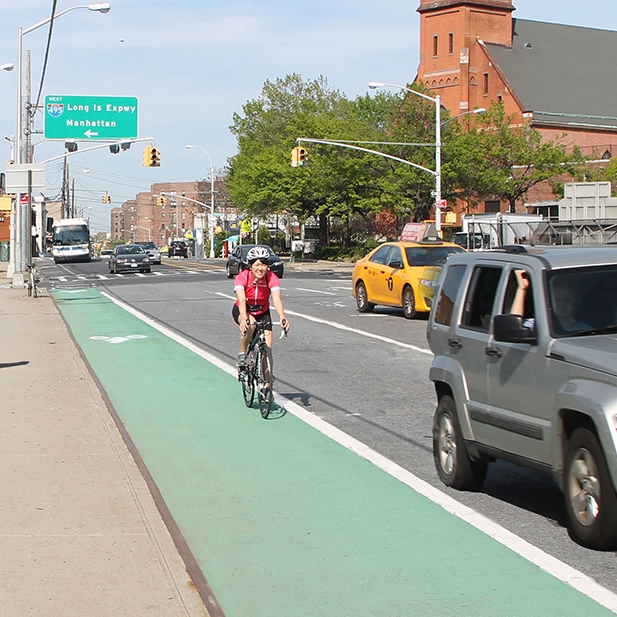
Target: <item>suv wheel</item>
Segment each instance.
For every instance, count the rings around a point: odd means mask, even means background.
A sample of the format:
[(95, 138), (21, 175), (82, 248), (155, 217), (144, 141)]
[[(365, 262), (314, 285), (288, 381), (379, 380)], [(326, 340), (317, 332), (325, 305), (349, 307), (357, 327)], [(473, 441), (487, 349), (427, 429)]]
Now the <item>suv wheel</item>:
[(226, 266), (226, 274), (229, 279), (233, 278), (233, 274), (232, 274), (230, 265), (228, 263)]
[(356, 287), (356, 298), (357, 308), (359, 312), (364, 313), (372, 312), (375, 305), (369, 302), (368, 301), (368, 295), (364, 284), (361, 280)]
[(475, 491), (481, 488), (487, 473), (488, 463), (473, 461), (469, 458), (457, 418), (455, 404), (451, 396), (441, 396), (434, 416), (433, 427), (433, 457), (438, 474), (442, 482), (446, 485), (459, 490), (466, 490)]
[(594, 432), (585, 428), (578, 428), (573, 433), (566, 450), (564, 485), (565, 504), (573, 535), (586, 547), (599, 550), (614, 549), (617, 545), (617, 497), (610, 476), (602, 449)]
[(404, 316), (407, 319), (412, 319), (416, 317), (417, 313), (415, 309), (415, 300), (414, 293), (411, 287), (407, 286), (403, 292), (402, 301)]

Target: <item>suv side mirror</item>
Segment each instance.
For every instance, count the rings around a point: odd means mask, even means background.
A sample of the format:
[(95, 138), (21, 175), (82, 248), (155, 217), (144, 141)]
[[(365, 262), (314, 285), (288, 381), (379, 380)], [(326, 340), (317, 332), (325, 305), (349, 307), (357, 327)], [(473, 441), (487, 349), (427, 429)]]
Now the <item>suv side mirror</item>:
[(493, 319), (493, 329), (494, 339), (499, 342), (520, 343), (524, 343), (533, 345), (537, 345), (537, 337), (535, 329), (530, 328), (523, 325), (523, 317), (519, 315), (508, 314), (496, 315)]

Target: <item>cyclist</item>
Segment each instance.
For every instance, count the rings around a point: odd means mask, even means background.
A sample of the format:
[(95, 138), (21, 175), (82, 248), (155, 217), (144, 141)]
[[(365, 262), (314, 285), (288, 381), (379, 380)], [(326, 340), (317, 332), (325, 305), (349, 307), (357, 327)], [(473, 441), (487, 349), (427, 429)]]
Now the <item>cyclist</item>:
[(246, 350), (254, 329), (254, 324), (262, 321), (265, 325), (266, 343), (272, 349), (272, 323), (270, 311), (270, 299), (271, 299), (284, 331), (288, 332), (290, 326), (285, 314), (280, 292), (280, 280), (277, 275), (268, 269), (268, 262), (269, 252), (266, 247), (256, 246), (248, 250), (247, 257), (249, 268), (241, 272), (235, 277), (234, 284), (237, 299), (232, 309), (232, 316), (240, 331), (240, 349), (236, 364), (238, 368), (244, 368)]

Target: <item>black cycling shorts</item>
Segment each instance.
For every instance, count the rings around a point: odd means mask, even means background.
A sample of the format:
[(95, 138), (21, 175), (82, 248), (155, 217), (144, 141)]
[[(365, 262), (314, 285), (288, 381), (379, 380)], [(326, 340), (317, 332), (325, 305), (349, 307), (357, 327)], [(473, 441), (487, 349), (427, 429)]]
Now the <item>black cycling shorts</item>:
[[(250, 315), (251, 321), (255, 321), (264, 324), (264, 329), (268, 331), (272, 331), (272, 321), (270, 312), (269, 310), (265, 312), (257, 315)], [(240, 314), (237, 304), (234, 304), (232, 308), (232, 317), (236, 324), (239, 324), (239, 320)]]

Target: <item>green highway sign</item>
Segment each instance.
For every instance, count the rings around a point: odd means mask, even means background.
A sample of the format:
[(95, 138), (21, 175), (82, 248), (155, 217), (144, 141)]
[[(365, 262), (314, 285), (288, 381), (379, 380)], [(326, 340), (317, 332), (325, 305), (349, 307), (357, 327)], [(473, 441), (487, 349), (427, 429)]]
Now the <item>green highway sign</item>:
[(44, 138), (52, 140), (110, 141), (126, 139), (133, 139), (138, 137), (138, 99), (134, 97), (112, 96), (82, 96), (48, 95), (45, 99), (45, 107)]

